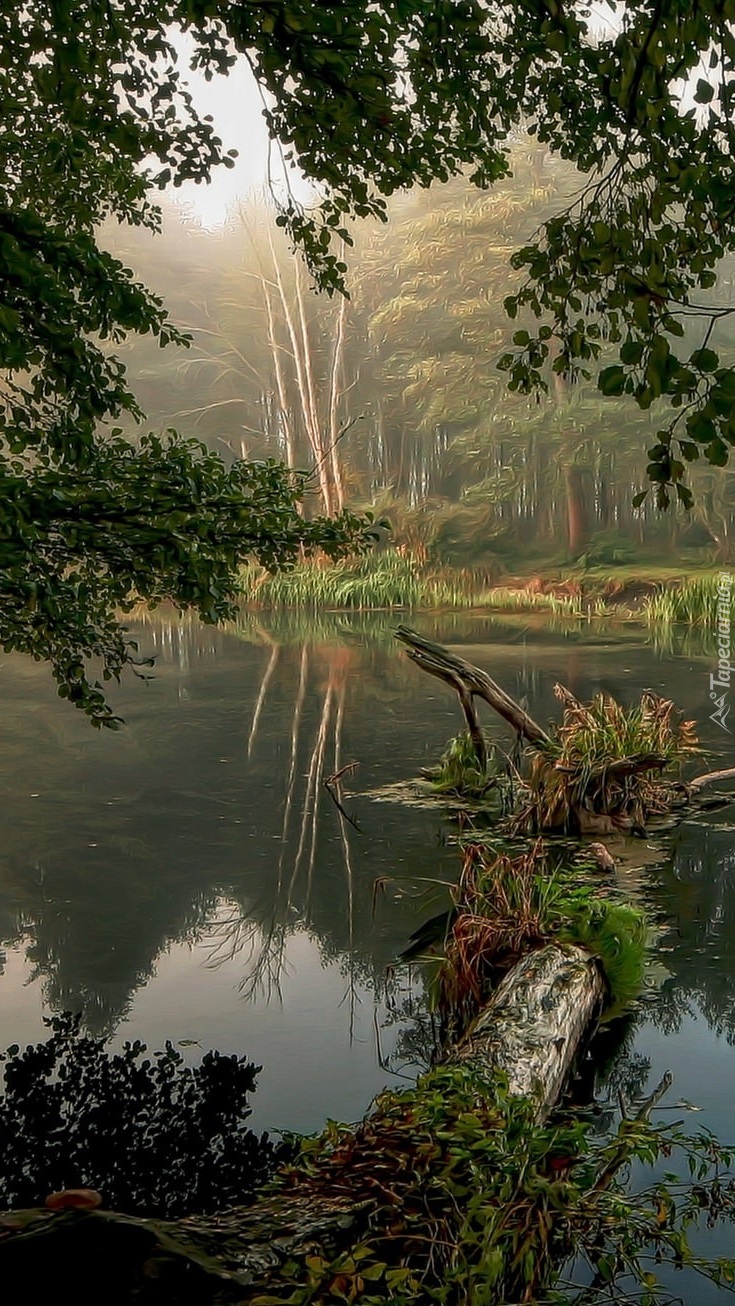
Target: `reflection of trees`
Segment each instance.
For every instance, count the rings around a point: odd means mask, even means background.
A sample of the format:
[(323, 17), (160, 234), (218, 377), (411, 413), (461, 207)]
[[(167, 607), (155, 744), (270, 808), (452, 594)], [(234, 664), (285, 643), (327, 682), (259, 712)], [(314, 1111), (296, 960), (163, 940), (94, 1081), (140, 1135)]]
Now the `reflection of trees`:
[(673, 855), (657, 874), (651, 889), (652, 906), (665, 917), (665, 926), (658, 945), (665, 950), (665, 964), (672, 973), (649, 1008), (653, 1021), (668, 1033), (674, 1031), (693, 1005), (697, 1007), (715, 1032), (735, 1043), (735, 853), (732, 824), (718, 822), (713, 816), (711, 824), (702, 822), (686, 824), (676, 830)]
[[(158, 956), (176, 942), (207, 943), (214, 961), (238, 955), (246, 995), (276, 989), (285, 943), (301, 930), (317, 942), (324, 962), (337, 962), (345, 972), (347, 1002), (354, 1005), (358, 983), (376, 984), (415, 926), (415, 906), (398, 903), (373, 924), (372, 880), (385, 869), (386, 843), (408, 869), (424, 861), (427, 814), (380, 810), (366, 836), (358, 838), (327, 795), (323, 781), (354, 757), (370, 769), (379, 765), (383, 746), (373, 711), (392, 713), (410, 676), (381, 645), (282, 645), (271, 639), (263, 651), (176, 620), (148, 630), (168, 656), (159, 666), (156, 700), (100, 766), (95, 754), (65, 750), (62, 739), (46, 758), (27, 747), (19, 790), (55, 793), (38, 821), (30, 800), (22, 810), (0, 870), (0, 941), (23, 948), (51, 1009), (81, 1011), (91, 1030), (108, 1033), (127, 1012), (133, 993), (153, 976)], [(217, 659), (201, 654), (199, 644), (217, 647)]]
[[(326, 780), (342, 770), (346, 695), (350, 671), (355, 669), (355, 652), (341, 646), (312, 649), (304, 642), (298, 654), (298, 679), (290, 723), (288, 765), (280, 804), (282, 812), (277, 870), (267, 919), (254, 919), (252, 903), (239, 903), (235, 896), (209, 928), (211, 965), (243, 956), (242, 992), (251, 997), (261, 990), (278, 991), (286, 941), (290, 933), (305, 928), (318, 939), (324, 960), (343, 959), (348, 975), (347, 996), (353, 1011), (357, 971), (365, 981), (376, 977), (371, 954), (364, 953), (358, 962), (355, 932), (355, 873), (348, 820), (338, 805), (329, 811), (329, 820), (338, 827), (338, 840), (331, 839), (331, 859), (341, 865), (342, 885), (334, 885), (343, 910), (338, 919), (341, 927), (323, 910), (322, 860), (316, 885), (317, 854), (324, 851)], [(248, 757), (256, 753), (259, 721), (276, 664), (272, 653), (259, 688), (248, 743)], [(317, 709), (307, 723), (303, 711), (308, 688)], [(337, 797), (342, 800), (337, 780)]]
[[(345, 1002), (354, 1003), (359, 985), (381, 989), (385, 972), (429, 908), (408, 896), (373, 907), (373, 883), (379, 876), (452, 878), (457, 854), (434, 840), (441, 819), (424, 810), (341, 796), (344, 808), (359, 817), (361, 833), (355, 832), (326, 794), (324, 780), (353, 760), (360, 762), (359, 779), (343, 786), (364, 791), (412, 775), (435, 758), (460, 723), (451, 695), (431, 697), (412, 667), (392, 649), (389, 618), (382, 614), (372, 627), (366, 614), (323, 616), (310, 641), (298, 613), (286, 630), (272, 614), (257, 614), (238, 638), (182, 621), (153, 617), (142, 646), (164, 650), (152, 700), (135, 685), (137, 724), (109, 743), (55, 732), (54, 702), (39, 700), (52, 725), (42, 747), (26, 726), (27, 701), (7, 694), (12, 778), (3, 777), (13, 817), (0, 867), (0, 943), (22, 943), (54, 1009), (81, 1010), (94, 1031), (109, 1031), (128, 1009), (132, 993), (149, 979), (162, 952), (177, 941), (204, 942), (213, 962), (236, 961), (245, 995), (276, 993), (286, 945), (301, 930), (317, 942), (323, 962), (339, 965), (345, 977)], [(716, 824), (681, 827), (671, 863), (650, 877), (651, 907), (668, 921), (662, 943), (675, 948), (664, 957), (673, 975), (647, 1010), (664, 1028), (675, 1028), (688, 1002), (695, 1002), (715, 1028), (735, 1033), (735, 860), (731, 830)], [(571, 680), (582, 698), (602, 687), (619, 691), (620, 649), (559, 644), (541, 635), (464, 614), (454, 614), (431, 634), (459, 645), (473, 644), (471, 659), (484, 665), (542, 721), (556, 713), (551, 687), (557, 678)], [(630, 659), (629, 696), (661, 680), (661, 667), (650, 650), (638, 648)], [(692, 701), (689, 663), (667, 664), (668, 690), (683, 702)], [(41, 810), (30, 796), (38, 789), (53, 796)], [(40, 691), (29, 676), (29, 700), (33, 706)]]

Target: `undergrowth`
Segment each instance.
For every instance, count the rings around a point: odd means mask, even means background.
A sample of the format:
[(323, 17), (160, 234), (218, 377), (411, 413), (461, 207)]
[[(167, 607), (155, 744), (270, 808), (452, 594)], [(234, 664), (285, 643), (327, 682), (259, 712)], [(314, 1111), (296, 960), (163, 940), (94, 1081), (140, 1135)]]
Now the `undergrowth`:
[[(364, 1232), (355, 1245), (335, 1256), (318, 1251), (293, 1258), (269, 1280), (266, 1291), (251, 1299), (251, 1306), (301, 1306), (350, 1302), (366, 1306), (427, 1306), (497, 1306), (501, 1303), (609, 1301), (615, 1280), (626, 1279), (626, 1300), (656, 1301), (657, 1264), (688, 1265), (720, 1284), (733, 1281), (735, 1262), (730, 1258), (708, 1262), (694, 1253), (687, 1234), (698, 1222), (733, 1218), (735, 1200), (722, 1175), (733, 1156), (708, 1135), (688, 1139), (673, 1126), (661, 1129), (641, 1120), (622, 1120), (617, 1134), (601, 1143), (593, 1137), (589, 1122), (579, 1118), (538, 1123), (537, 1104), (510, 1096), (502, 1076), (480, 1084), (465, 1067), (435, 1068), (410, 1091), (381, 1093), (370, 1116), (355, 1129), (331, 1123), (321, 1136), (304, 1141), (299, 1158), (278, 1182), (276, 1191), (287, 1200), (323, 1195), (362, 1211)], [(628, 1167), (633, 1160), (652, 1165), (675, 1149), (697, 1179), (691, 1187), (671, 1176), (627, 1192)], [(592, 1268), (592, 1286), (576, 1286), (569, 1277), (572, 1253)]]
[(468, 731), (463, 731), (449, 740), (436, 768), (426, 769), (423, 773), (431, 782), (437, 793), (478, 800), (487, 797), (488, 791), (498, 788), (506, 773), (506, 761), (486, 735), (487, 764), (483, 769), (478, 759), (474, 743)]
[(503, 975), (523, 954), (553, 940), (582, 946), (600, 959), (608, 990), (608, 1015), (615, 1014), (632, 1003), (643, 985), (647, 949), (647, 924), (642, 912), (607, 895), (598, 875), (592, 879), (582, 876), (579, 870), (553, 861), (540, 841), (516, 857), (504, 852), (492, 853), (484, 845), (470, 844), (465, 849), (459, 881), (452, 894), (454, 903), (444, 928), (442, 954), (430, 984), (431, 996), (448, 1036), (454, 1039), (465, 1029)]

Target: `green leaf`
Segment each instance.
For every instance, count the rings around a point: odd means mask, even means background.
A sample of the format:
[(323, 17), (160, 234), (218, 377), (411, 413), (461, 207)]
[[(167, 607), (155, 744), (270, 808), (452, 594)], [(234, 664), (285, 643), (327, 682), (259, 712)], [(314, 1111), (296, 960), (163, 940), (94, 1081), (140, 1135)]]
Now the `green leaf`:
[(617, 365), (613, 365), (606, 368), (599, 374), (598, 383), (598, 387), (603, 394), (607, 396), (618, 396), (624, 394), (625, 380), (625, 373), (623, 367)]

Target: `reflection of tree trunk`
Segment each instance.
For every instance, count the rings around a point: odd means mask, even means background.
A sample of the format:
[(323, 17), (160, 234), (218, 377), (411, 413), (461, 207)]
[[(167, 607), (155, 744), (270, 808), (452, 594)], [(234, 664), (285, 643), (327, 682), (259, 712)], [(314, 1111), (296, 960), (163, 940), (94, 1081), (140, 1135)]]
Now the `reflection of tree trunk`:
[(310, 831), (310, 846), (308, 870), (308, 892), (310, 890), (315, 858), (318, 817), (324, 768), (324, 759), (327, 735), (332, 709), (333, 689), (330, 683), (327, 689), (322, 708), (322, 713), (308, 771), (306, 792), (302, 809), (301, 831), (288, 893), (288, 898), (290, 903)]
[(573, 557), (577, 557), (583, 550), (587, 542), (589, 533), (588, 518), (584, 496), (584, 476), (583, 471), (580, 467), (573, 465), (565, 468), (565, 477), (567, 512), (568, 544), (569, 553)]
[[(356, 996), (354, 970), (354, 876), (351, 857), (351, 851), (347, 823), (342, 812), (338, 807), (337, 812), (339, 823), (347, 888), (348, 930), (349, 946), (349, 1000), (350, 1022), (350, 1043), (353, 1039)], [(340, 771), (342, 766), (342, 735), (345, 699), (345, 685), (343, 680), (338, 692), (338, 701), (334, 737), (334, 776)], [(337, 797), (341, 800), (340, 786), (337, 781), (336, 789)]]
[(259, 721), (265, 701), (269, 685), (279, 659), (280, 650), (279, 646), (274, 644), (271, 650), (271, 654), (263, 676), (253, 715), (247, 748), (247, 756), (250, 758), (257, 734)]
[(290, 765), (287, 782), (281, 838), (281, 851), (279, 859), (276, 902), (280, 899), (281, 881), (291, 811), (293, 802), (300, 727), (308, 673), (308, 647), (306, 643), (302, 646), (299, 685), (292, 724)]

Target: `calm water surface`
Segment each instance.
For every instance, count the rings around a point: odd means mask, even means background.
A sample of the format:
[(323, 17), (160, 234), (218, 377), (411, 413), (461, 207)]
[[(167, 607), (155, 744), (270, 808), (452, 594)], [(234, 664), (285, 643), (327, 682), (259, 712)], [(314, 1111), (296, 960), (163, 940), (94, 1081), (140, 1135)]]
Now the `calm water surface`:
[[(0, 860), (0, 1046), (38, 1038), (49, 1011), (80, 1010), (89, 1029), (159, 1045), (169, 1037), (197, 1058), (200, 1046), (244, 1053), (264, 1066), (253, 1104), (256, 1125), (313, 1131), (329, 1116), (355, 1120), (396, 1070), (415, 1073), (415, 994), (405, 976), (388, 983), (386, 971), (419, 921), (437, 909), (423, 894), (427, 878), (453, 879), (458, 857), (439, 813), (372, 798), (371, 792), (412, 776), (435, 758), (460, 723), (452, 695), (413, 668), (390, 636), (391, 618), (327, 616), (313, 624), (297, 619), (246, 621), (241, 632), (216, 631), (160, 617), (140, 628), (141, 651), (158, 655), (153, 681), (130, 680), (113, 697), (127, 724), (121, 732), (98, 734), (56, 697), (45, 669), (9, 656), (0, 667), (4, 711), (0, 777), (6, 824)], [(620, 873), (632, 897), (645, 902), (661, 924), (661, 951), (641, 1008), (608, 1038), (608, 1070), (632, 1089), (671, 1067), (677, 1095), (703, 1108), (691, 1121), (735, 1140), (735, 822), (731, 808), (705, 821), (683, 824), (665, 844), (628, 840)], [(640, 633), (504, 623), (490, 618), (414, 618), (414, 625), (487, 668), (542, 721), (559, 714), (552, 687), (558, 679), (583, 698), (603, 688), (626, 700), (647, 687), (671, 695), (697, 723), (714, 765), (735, 763), (731, 738), (709, 722), (708, 677), (711, 659), (696, 642), (656, 651)], [(344, 803), (360, 832), (341, 819), (322, 782), (352, 761), (359, 765), (344, 780)]]

